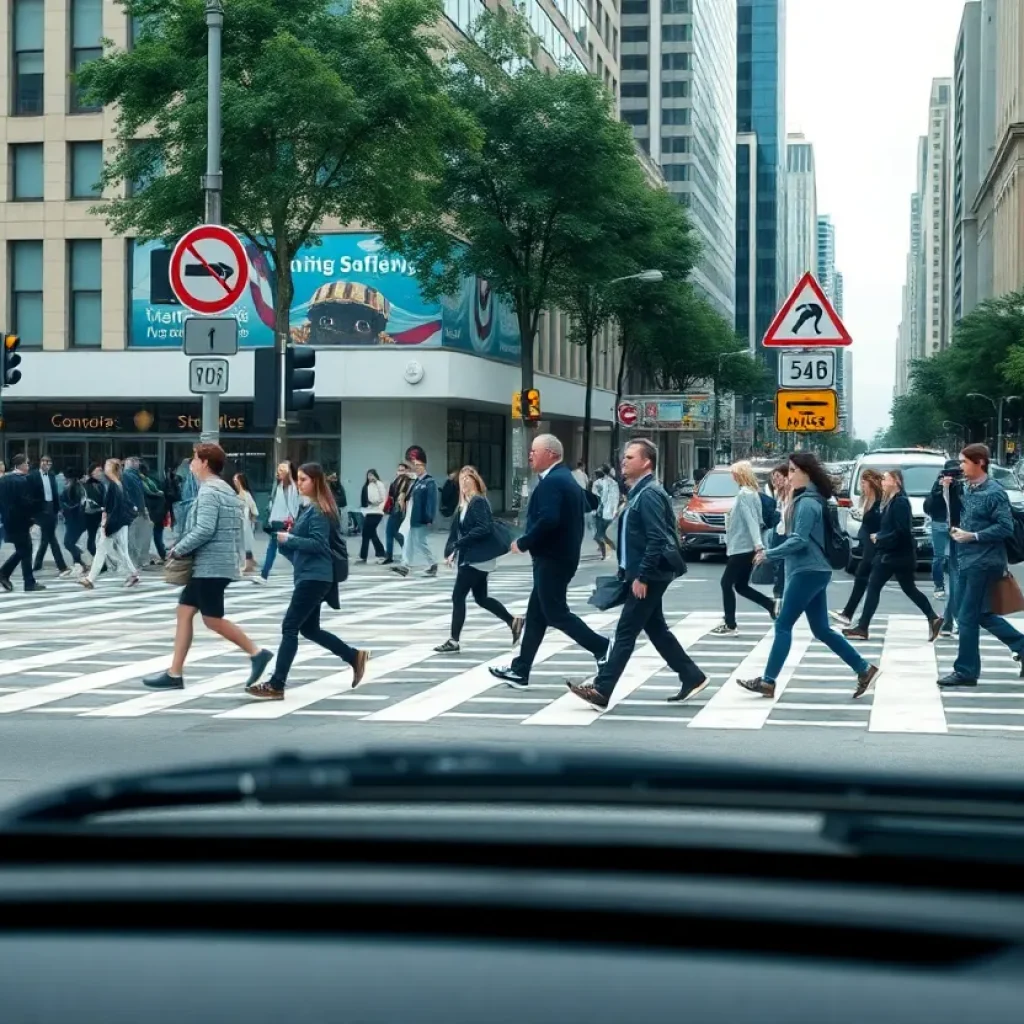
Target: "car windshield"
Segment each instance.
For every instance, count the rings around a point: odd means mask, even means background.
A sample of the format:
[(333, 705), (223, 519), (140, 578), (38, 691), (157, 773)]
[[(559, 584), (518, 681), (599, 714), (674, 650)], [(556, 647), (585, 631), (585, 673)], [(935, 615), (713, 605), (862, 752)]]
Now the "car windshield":
[(1001, 484), (1005, 488), (1011, 490), (1020, 490), (1020, 485), (1012, 471), (1004, 467), (1003, 466), (990, 466), (990, 474), (994, 480)]
[(899, 469), (903, 475), (905, 492), (908, 496), (919, 497), (927, 496), (938, 477), (941, 465), (932, 464), (920, 465), (893, 465), (873, 465), (863, 467), (858, 474), (857, 483), (855, 494), (860, 494), (860, 478), (865, 469), (871, 469), (876, 471), (880, 474), (892, 469)]
[(717, 472), (707, 474), (701, 482), (697, 493), (702, 497), (717, 498), (731, 498), (737, 495), (739, 488), (735, 481), (730, 473)]

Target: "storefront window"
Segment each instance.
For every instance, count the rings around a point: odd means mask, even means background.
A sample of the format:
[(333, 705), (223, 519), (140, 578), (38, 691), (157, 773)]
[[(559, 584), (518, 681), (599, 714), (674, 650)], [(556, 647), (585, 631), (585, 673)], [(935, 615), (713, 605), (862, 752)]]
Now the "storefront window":
[(450, 409), (448, 413), (447, 440), (448, 470), (457, 469), (465, 465), (474, 465), (481, 474), (489, 490), (503, 490), (505, 466), (505, 420), (503, 415)]

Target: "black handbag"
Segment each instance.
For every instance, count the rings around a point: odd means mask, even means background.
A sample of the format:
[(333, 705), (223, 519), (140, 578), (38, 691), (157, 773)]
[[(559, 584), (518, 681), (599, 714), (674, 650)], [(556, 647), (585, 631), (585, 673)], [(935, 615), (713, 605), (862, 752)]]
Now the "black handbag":
[(625, 579), (615, 576), (596, 577), (595, 588), (587, 603), (602, 611), (607, 611), (624, 603), (628, 595), (629, 587)]
[(332, 526), (330, 534), (329, 544), (332, 557), (334, 584), (340, 584), (346, 581), (349, 575), (349, 559), (347, 545), (340, 532), (339, 528)]

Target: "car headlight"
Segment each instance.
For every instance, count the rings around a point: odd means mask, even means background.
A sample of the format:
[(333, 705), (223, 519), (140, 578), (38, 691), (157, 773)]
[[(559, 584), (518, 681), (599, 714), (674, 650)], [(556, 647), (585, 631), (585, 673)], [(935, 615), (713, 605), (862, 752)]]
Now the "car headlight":
[(702, 522), (700, 514), (687, 510), (682, 513), (682, 518), (687, 521), (693, 523), (700, 523)]

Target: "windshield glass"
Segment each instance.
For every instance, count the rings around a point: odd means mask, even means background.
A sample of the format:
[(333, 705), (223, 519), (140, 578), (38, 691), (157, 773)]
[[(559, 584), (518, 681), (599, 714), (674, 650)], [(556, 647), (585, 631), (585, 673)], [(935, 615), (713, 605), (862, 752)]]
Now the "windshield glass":
[(1004, 467), (991, 465), (990, 468), (990, 474), (994, 480), (1001, 484), (1005, 488), (1009, 490), (1020, 490), (1020, 485), (1012, 472)]
[(722, 498), (735, 497), (739, 489), (730, 473), (717, 472), (706, 475), (699, 486), (698, 493), (701, 497)]
[(902, 465), (892, 464), (890, 465), (874, 465), (863, 467), (858, 474), (857, 485), (854, 494), (860, 494), (860, 477), (864, 469), (872, 469), (881, 474), (891, 469), (899, 469), (903, 475), (905, 491), (908, 496), (919, 497), (927, 496), (938, 477), (941, 465)]

